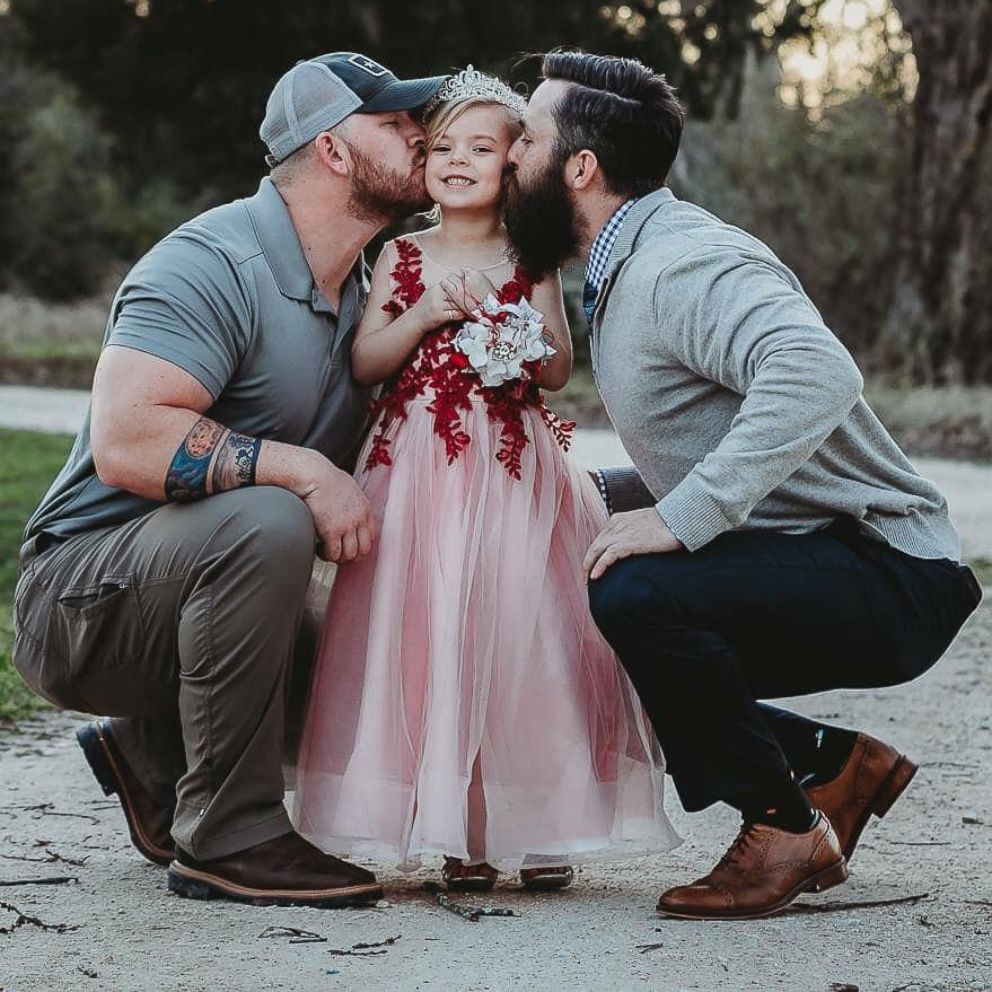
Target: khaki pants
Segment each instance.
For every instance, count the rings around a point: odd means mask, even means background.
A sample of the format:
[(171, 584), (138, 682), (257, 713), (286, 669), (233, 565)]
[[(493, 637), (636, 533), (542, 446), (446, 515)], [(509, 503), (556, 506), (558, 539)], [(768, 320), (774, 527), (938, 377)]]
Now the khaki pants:
[(112, 716), (112, 732), (131, 768), (163, 804), (179, 799), (172, 832), (177, 844), (200, 860), (221, 857), (287, 833), (291, 829), (283, 803), (284, 715), (294, 682), (306, 686), (315, 643), (313, 627), (302, 623), (316, 542), (309, 510), (295, 495), (276, 487), (256, 487), (227, 492), (190, 504), (169, 504), (125, 524), (89, 531), (38, 553), (34, 541), (24, 547), (14, 603), (14, 664), (28, 685), (57, 706)]

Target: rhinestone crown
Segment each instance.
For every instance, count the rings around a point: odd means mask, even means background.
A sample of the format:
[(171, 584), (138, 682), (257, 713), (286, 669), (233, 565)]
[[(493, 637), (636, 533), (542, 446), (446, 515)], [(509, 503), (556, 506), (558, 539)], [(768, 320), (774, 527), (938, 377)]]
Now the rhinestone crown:
[(477, 70), (470, 63), (466, 68), (448, 79), (425, 106), (424, 111), (425, 119), (429, 117), (443, 104), (451, 101), (472, 98), (501, 104), (521, 115), (526, 108), (526, 100), (502, 81), (495, 77)]

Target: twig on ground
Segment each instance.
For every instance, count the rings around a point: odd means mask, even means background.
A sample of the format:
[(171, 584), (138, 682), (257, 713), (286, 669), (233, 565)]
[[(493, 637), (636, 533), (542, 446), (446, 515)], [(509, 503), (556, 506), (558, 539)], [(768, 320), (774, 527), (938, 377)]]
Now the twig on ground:
[(65, 923), (55, 924), (46, 924), (36, 917), (29, 916), (20, 911), (17, 907), (4, 901), (0, 901), (0, 909), (16, 914), (15, 922), (9, 927), (0, 927), (0, 934), (8, 934), (23, 926), (33, 926), (47, 932), (64, 933), (70, 931), (78, 930), (80, 926)]
[(805, 914), (813, 914), (845, 911), (889, 906), (903, 904), (914, 904), (929, 897), (929, 892), (915, 895), (891, 899), (849, 902), (835, 902), (820, 904), (795, 903), (788, 910), (778, 915), (782, 916), (794, 913)]
[(951, 842), (927, 841), (902, 841), (888, 840), (887, 843), (897, 846), (920, 846), (924, 847), (933, 846), (950, 846)]
[(352, 956), (363, 957), (384, 955), (388, 953), (388, 948), (392, 946), (400, 939), (402, 935), (397, 935), (378, 942), (366, 943), (361, 942), (355, 944), (349, 949), (330, 948), (327, 953), (337, 956)]
[(436, 903), (443, 908), (471, 922), (478, 922), (482, 916), (502, 917), (515, 917), (519, 915), (513, 910), (505, 908), (464, 906), (452, 901), (436, 882), (426, 882), (424, 886), (426, 890), (434, 894)]
[(13, 805), (0, 807), (0, 812), (36, 812), (40, 814), (32, 819), (39, 819), (45, 816), (54, 816), (86, 819), (96, 825), (100, 825), (100, 820), (96, 817), (89, 814), (69, 812), (56, 811), (52, 803), (48, 802), (27, 806), (21, 806)]
[(39, 863), (51, 863), (62, 862), (76, 867), (80, 867), (84, 866), (89, 856), (85, 856), (81, 859), (74, 859), (63, 856), (52, 850), (46, 848), (46, 857), (33, 857), (18, 855), (4, 854), (0, 854), (0, 858), (11, 860)]
[(10, 887), (30, 885), (57, 885), (78, 882), (78, 878), (73, 876), (54, 876), (43, 878), (34, 878), (15, 880), (0, 880), (0, 886), (5, 887)]
[(281, 926), (270, 926), (257, 935), (260, 938), (290, 937), (289, 943), (327, 942), (327, 938), (313, 932), (293, 927)]

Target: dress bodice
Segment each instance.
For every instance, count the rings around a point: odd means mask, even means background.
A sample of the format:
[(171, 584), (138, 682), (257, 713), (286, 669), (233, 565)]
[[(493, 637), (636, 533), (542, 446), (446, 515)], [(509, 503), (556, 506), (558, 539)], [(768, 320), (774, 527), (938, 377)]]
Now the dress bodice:
[[(490, 419), (502, 425), (501, 448), (496, 457), (513, 478), (520, 478), (520, 456), (528, 441), (521, 410), (529, 407), (537, 411), (563, 448), (567, 449), (575, 424), (561, 419), (546, 407), (536, 381), (539, 363), (524, 366), (529, 376), (484, 388), (463, 354), (452, 346), (461, 322), (452, 321), (426, 333), (407, 363), (385, 386), (372, 408), (379, 416), (365, 468), (391, 464), (388, 433), (395, 420), (405, 418), (408, 404), (421, 396), (430, 402), (427, 408), (434, 416), (434, 431), (445, 444), (448, 463), (452, 463), (472, 440), (463, 428), (460, 411), (467, 410), (473, 402), (484, 402)], [(413, 238), (398, 238), (395, 242), (398, 258), (391, 272), (392, 294), (381, 309), (395, 319), (416, 303), (427, 289), (423, 281), (423, 252)], [(496, 292), (499, 303), (517, 303), (523, 298), (529, 301), (535, 282), (519, 264)]]

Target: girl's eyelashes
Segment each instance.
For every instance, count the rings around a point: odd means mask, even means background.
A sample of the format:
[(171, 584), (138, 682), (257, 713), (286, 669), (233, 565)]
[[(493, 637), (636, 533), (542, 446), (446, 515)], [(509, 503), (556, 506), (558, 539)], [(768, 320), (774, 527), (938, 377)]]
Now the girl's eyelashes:
[[(448, 153), (452, 150), (450, 145), (442, 143), (434, 145), (431, 149), (431, 153), (443, 154)], [(492, 153), (496, 150), (488, 146), (483, 146), (474, 146), (471, 150), (475, 154), (484, 153)]]

